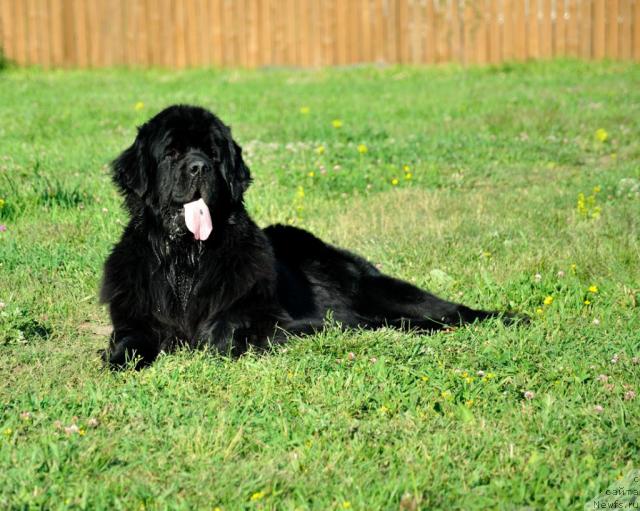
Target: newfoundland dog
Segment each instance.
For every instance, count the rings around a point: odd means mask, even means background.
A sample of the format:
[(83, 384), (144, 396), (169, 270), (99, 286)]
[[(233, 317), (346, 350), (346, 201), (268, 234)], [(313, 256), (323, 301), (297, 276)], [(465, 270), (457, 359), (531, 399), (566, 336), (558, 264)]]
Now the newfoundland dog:
[(261, 348), (284, 341), (289, 334), (312, 333), (321, 329), (328, 312), (341, 327), (374, 329), (386, 326), (430, 332), (446, 327), (497, 316), (498, 312), (477, 310), (439, 298), (404, 281), (383, 274), (359, 255), (327, 244), (306, 231), (292, 226), (274, 225), (261, 230), (247, 214), (242, 197), (252, 179), (229, 128), (212, 113), (200, 107), (181, 105), (168, 107), (139, 128), (135, 142), (112, 163), (113, 178), (122, 193), (131, 219), (105, 264), (100, 300), (108, 305), (113, 327), (108, 348), (102, 357), (113, 368), (123, 367), (132, 359), (137, 368), (152, 363), (161, 351), (169, 352), (180, 346), (208, 347), (224, 354), (239, 355), (252, 347)]

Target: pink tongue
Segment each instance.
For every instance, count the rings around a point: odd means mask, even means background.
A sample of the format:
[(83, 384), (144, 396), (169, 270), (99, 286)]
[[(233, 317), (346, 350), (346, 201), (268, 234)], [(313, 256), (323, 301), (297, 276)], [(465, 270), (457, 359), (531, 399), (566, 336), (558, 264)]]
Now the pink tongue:
[(199, 200), (188, 203), (184, 205), (185, 217), (185, 222), (187, 227), (194, 235), (196, 240), (206, 240), (212, 232), (212, 222), (209, 210), (203, 199), (199, 199)]

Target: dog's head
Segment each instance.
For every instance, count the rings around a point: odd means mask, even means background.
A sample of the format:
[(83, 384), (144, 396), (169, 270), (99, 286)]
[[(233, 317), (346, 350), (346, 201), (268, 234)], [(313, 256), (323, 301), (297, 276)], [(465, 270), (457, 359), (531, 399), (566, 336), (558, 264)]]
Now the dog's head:
[(172, 235), (187, 233), (185, 221), (185, 205), (192, 204), (202, 199), (211, 212), (215, 222), (216, 216), (231, 211), (234, 206), (242, 203), (243, 195), (251, 180), (249, 171), (242, 158), (241, 149), (232, 138), (230, 129), (212, 113), (200, 107), (177, 105), (166, 108), (139, 128), (136, 141), (112, 163), (114, 180), (123, 193), (128, 207), (132, 214), (137, 215), (148, 209), (160, 220), (160, 224)]

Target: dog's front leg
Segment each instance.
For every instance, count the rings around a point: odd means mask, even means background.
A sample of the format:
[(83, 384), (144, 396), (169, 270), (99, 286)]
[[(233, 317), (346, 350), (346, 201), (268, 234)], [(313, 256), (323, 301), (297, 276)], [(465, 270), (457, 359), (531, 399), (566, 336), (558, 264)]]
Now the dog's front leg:
[(124, 329), (115, 329), (111, 335), (108, 348), (102, 352), (103, 361), (112, 369), (122, 369), (132, 362), (135, 368), (139, 369), (152, 363), (158, 355), (158, 344), (153, 342), (149, 335), (139, 331)]
[(236, 350), (234, 344), (234, 338), (236, 327), (228, 318), (218, 318), (215, 320), (207, 323), (196, 336), (193, 347), (198, 348), (208, 348), (215, 352), (228, 356), (235, 355)]

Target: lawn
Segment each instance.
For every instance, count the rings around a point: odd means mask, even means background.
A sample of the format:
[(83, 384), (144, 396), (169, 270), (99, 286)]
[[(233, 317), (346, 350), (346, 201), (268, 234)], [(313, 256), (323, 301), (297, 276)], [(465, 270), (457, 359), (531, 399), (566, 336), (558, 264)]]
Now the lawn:
[[(69, 71), (7, 70), (0, 72), (0, 426), (0, 509), (323, 509), (578, 509), (640, 464), (640, 304), (640, 65), (613, 63), (559, 62), (478, 69), (389, 67), (304, 71)], [(96, 351), (106, 345), (110, 320), (97, 298), (102, 264), (127, 219), (109, 175), (108, 163), (134, 139), (136, 126), (165, 106), (178, 102), (204, 105), (221, 115), (243, 147), (255, 180), (247, 195), (247, 207), (260, 225), (289, 221), (367, 257), (389, 273), (471, 306), (519, 310), (531, 316), (530, 325), (506, 328), (498, 320), (429, 336), (385, 330), (342, 333), (334, 325), (314, 337), (299, 338), (265, 355), (250, 354), (235, 360), (190, 351), (162, 357), (149, 370), (115, 373), (103, 369)]]

